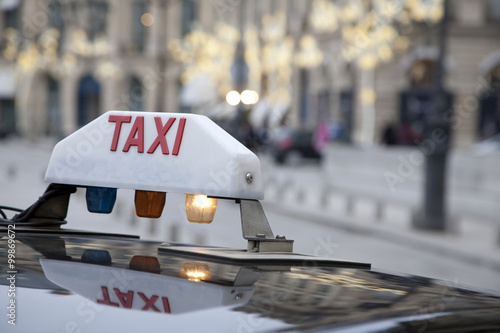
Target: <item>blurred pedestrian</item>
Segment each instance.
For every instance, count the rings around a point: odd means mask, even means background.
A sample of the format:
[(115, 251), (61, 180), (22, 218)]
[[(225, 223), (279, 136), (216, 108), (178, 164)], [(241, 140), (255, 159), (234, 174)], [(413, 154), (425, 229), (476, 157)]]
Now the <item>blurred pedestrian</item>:
[(329, 133), (329, 129), (328, 125), (326, 121), (320, 121), (320, 122), (317, 127), (313, 137), (314, 145), (315, 148), (318, 153), (322, 154), (330, 138)]
[(395, 124), (391, 122), (387, 123), (383, 130), (382, 137), (381, 139), (383, 144), (390, 146), (398, 144), (398, 141), (397, 128)]

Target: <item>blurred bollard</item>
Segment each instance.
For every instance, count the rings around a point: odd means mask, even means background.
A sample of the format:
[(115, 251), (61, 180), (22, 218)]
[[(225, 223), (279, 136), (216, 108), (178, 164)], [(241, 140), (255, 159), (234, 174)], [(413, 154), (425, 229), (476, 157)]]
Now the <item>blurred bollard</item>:
[(150, 235), (156, 235), (158, 227), (158, 224), (161, 222), (157, 219), (154, 219), (152, 218), (148, 220), (149, 226), (149, 231)]
[(411, 209), (410, 214), (410, 219), (411, 226), (416, 228), (417, 226), (418, 220), (420, 216), (416, 209)]
[(352, 216), (353, 215), (354, 205), (354, 200), (355, 200), (354, 196), (348, 195), (346, 197), (346, 208), (345, 206), (346, 213), (348, 216)]
[(7, 177), (10, 181), (14, 180), (17, 174), (17, 170), (15, 165), (11, 164), (9, 164), (7, 168)]
[(383, 217), (383, 209), (384, 203), (380, 200), (376, 200), (375, 203), (375, 220), (379, 222), (381, 222)]
[(286, 199), (285, 196), (286, 194), (292, 190), (292, 185), (291, 181), (288, 181), (288, 180), (279, 186), (276, 187), (278, 187), (276, 199), (281, 202), (282, 202)]
[(192, 243), (197, 244), (201, 246), (207, 244), (206, 239), (206, 234), (202, 233), (197, 233), (194, 238), (194, 242)]
[(131, 226), (135, 226), (137, 223), (137, 218), (135, 210), (135, 206), (131, 211), (129, 223)]
[(276, 189), (275, 196), (275, 200), (280, 201), (283, 199), (284, 193), (284, 185), (276, 183)]
[(170, 237), (166, 237), (172, 242), (178, 242), (179, 240), (179, 226), (176, 224), (172, 224), (170, 228)]
[(500, 246), (500, 227), (497, 231), (497, 240), (496, 244), (499, 248)]
[(278, 191), (278, 185), (275, 178), (273, 177), (269, 177), (265, 180), (264, 185), (265, 183), (265, 191), (266, 199), (277, 199)]
[(122, 216), (122, 204), (118, 199), (115, 203), (115, 205), (113, 211), (117, 219), (120, 219)]
[(330, 194), (331, 191), (329, 186), (326, 186), (322, 188), (322, 190), (320, 200), (320, 208), (325, 209), (329, 208), (328, 207)]
[(305, 196), (305, 190), (303, 188), (299, 188), (297, 191), (296, 196), (297, 203), (302, 204), (304, 204)]

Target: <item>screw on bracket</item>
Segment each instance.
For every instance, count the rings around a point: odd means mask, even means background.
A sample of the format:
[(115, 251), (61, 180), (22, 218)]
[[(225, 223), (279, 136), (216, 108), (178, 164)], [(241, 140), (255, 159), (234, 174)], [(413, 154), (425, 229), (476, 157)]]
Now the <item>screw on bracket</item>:
[(248, 184), (251, 184), (253, 181), (253, 177), (252, 173), (247, 173), (246, 176), (246, 180)]

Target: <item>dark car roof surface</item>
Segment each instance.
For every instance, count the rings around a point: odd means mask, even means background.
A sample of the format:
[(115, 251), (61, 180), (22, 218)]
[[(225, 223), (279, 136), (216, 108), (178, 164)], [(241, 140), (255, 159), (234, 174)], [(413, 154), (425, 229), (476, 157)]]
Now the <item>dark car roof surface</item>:
[[(0, 332), (89, 332), (112, 331), (254, 332), (281, 331), (343, 331), (347, 332), (380, 331), (434, 332), (439, 331), (500, 331), (500, 298), (495, 295), (463, 289), (445, 282), (420, 277), (392, 275), (370, 270), (316, 267), (312, 262), (299, 266), (241, 267), (177, 256), (157, 251), (161, 243), (124, 237), (80, 234), (24, 233), (18, 230), (16, 236), (16, 327), (9, 325), (5, 316), (0, 321)], [(212, 274), (209, 281), (188, 281), (178, 276), (186, 263), (207, 266)], [(157, 257), (160, 267), (159, 274), (130, 269), (131, 258), (136, 255)], [(0, 290), (2, 303), (5, 307), (9, 285), (7, 281), (7, 236), (0, 240), (1, 285)], [(85, 250), (105, 250), (111, 255), (112, 265), (104, 266), (80, 262)], [(102, 304), (103, 294), (88, 290), (108, 291), (108, 306), (95, 303), (98, 298)], [(124, 309), (127, 304), (144, 311)]]

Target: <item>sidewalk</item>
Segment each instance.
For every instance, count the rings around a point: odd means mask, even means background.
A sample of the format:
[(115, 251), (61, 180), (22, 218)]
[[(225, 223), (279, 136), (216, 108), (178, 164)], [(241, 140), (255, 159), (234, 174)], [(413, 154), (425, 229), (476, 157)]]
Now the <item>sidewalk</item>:
[(340, 217), (331, 213), (297, 205), (292, 205), (272, 200), (266, 200), (264, 204), (266, 211), (273, 211), (286, 216), (302, 219), (311, 223), (326, 226), (330, 226), (351, 232), (371, 236), (382, 240), (436, 254), (452, 259), (458, 260), (471, 265), (478, 265), (484, 267), (488, 267), (496, 271), (500, 272), (500, 250), (497, 248), (488, 248), (484, 246), (484, 242), (476, 237), (466, 239), (458, 235), (449, 233), (445, 234), (429, 231), (424, 231), (402, 226), (386, 225), (373, 223), (371, 224), (356, 218)]
[[(459, 216), (451, 214), (450, 220), (451, 230), (444, 233), (414, 229), (412, 225), (414, 211), (410, 208), (397, 203), (386, 205), (382, 213), (375, 200), (361, 196), (352, 200), (353, 193), (346, 194), (340, 191), (334, 194), (327, 191), (331, 187), (332, 167), (336, 171), (335, 176), (341, 180), (352, 175), (352, 170), (337, 167), (338, 163), (332, 165), (332, 158), (327, 159), (329, 164), (321, 166), (306, 164), (295, 167), (275, 165), (269, 156), (261, 156), (266, 188), (265, 205), (267, 210), (274, 211), (287, 216), (299, 218), (313, 223), (335, 227), (352, 232), (371, 236), (398, 244), (441, 255), (473, 265), (480, 265), (500, 272), (500, 247), (498, 243), (499, 227), (493, 220), (487, 222), (470, 217)], [(421, 179), (421, 170), (416, 170), (411, 180), (417, 187)], [(356, 167), (355, 162), (343, 159), (341, 164), (351, 164)], [(395, 195), (402, 195), (408, 192), (399, 191)], [(378, 176), (367, 174), (367, 178)], [(382, 161), (380, 163), (390, 164), (390, 162)], [(410, 195), (420, 195), (418, 192)], [(365, 160), (357, 163), (366, 163)], [(382, 194), (380, 200), (384, 200)]]

